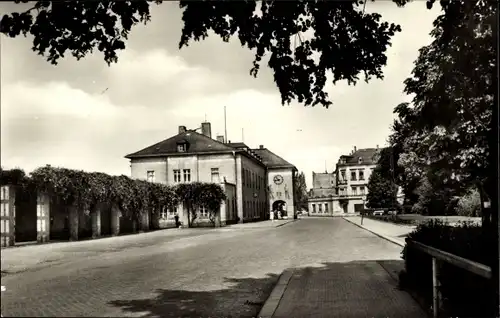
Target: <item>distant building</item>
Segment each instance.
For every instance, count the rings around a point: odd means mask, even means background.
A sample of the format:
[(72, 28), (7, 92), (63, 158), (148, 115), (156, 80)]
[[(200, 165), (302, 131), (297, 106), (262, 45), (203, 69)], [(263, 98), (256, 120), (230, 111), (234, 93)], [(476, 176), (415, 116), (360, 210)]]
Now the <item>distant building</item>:
[[(131, 162), (131, 178), (171, 185), (188, 182), (212, 182), (221, 184), (226, 193), (227, 197), (221, 208), (221, 225), (239, 222), (246, 222), (269, 219), (269, 212), (273, 206), (283, 209), (288, 216), (295, 217), (295, 211), (293, 193), (293, 177), (297, 171), (294, 166), (261, 145), (258, 149), (252, 149), (243, 143), (237, 143), (225, 142), (223, 136), (212, 139), (210, 123), (206, 122), (201, 124), (201, 133), (188, 129), (184, 126), (179, 126), (178, 134), (151, 146), (126, 156)], [(162, 212), (160, 218), (168, 223), (172, 223), (175, 215), (178, 214), (183, 223), (187, 224), (187, 216), (182, 209), (181, 205)], [(198, 223), (205, 223), (209, 221), (207, 211), (202, 208), (198, 213)]]
[(309, 215), (332, 216), (335, 212), (339, 213), (339, 211), (334, 211), (334, 202), (338, 200), (336, 192), (336, 177), (335, 173), (329, 173), (325, 171), (324, 173), (312, 173), (313, 187), (310, 191), (308, 197), (308, 207)]
[(377, 148), (354, 149), (349, 155), (344, 155), (340, 156), (334, 172), (317, 173), (313, 172), (313, 187), (310, 192), (308, 201), (309, 213), (311, 215), (330, 216), (361, 212), (366, 202), (367, 186), (369, 178), (378, 161), (380, 150), (377, 145)]
[(379, 159), (381, 150), (378, 146), (375, 148), (355, 149), (348, 155), (341, 155), (336, 167), (337, 179), (337, 185), (340, 210), (344, 213), (358, 213), (362, 211), (366, 203), (366, 196), (368, 192), (367, 184), (371, 174), (375, 168)]

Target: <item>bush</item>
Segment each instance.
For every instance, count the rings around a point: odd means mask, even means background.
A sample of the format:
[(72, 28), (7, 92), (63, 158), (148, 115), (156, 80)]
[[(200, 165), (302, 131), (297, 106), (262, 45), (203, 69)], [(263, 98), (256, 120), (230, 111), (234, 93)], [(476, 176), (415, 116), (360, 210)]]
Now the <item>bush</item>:
[(378, 216), (372, 215), (366, 215), (365, 217), (370, 219), (398, 224), (411, 225), (413, 225), (417, 223), (417, 221), (409, 219), (402, 219), (400, 218), (396, 215), (382, 215)]
[(457, 215), (464, 216), (476, 217), (481, 215), (481, 204), (479, 192), (475, 189), (469, 191), (466, 195), (460, 198), (457, 203), (456, 210)]
[[(494, 316), (494, 303), (493, 299), (494, 291), (493, 281), (481, 277), (447, 263), (442, 262), (439, 266), (440, 270), (439, 280), (441, 284), (441, 293), (443, 301), (443, 307), (447, 316), (464, 317), (485, 317)], [(494, 254), (495, 243), (493, 235), (488, 234), (479, 226), (464, 222), (460, 226), (452, 227), (439, 220), (433, 220), (419, 225), (416, 230), (408, 235), (407, 238), (491, 267), (494, 263)], [(404, 247), (402, 254), (405, 264), (405, 280), (404, 285), (418, 293), (430, 306), (432, 302), (432, 262), (430, 256), (422, 252)]]

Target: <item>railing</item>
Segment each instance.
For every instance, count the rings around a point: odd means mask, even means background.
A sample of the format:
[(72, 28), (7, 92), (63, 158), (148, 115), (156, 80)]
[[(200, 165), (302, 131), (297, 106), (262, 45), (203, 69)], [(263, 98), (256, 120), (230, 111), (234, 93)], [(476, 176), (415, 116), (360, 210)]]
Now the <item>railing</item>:
[(492, 272), (491, 268), (487, 266), (441, 250), (420, 243), (407, 238), (406, 243), (408, 247), (424, 252), (432, 257), (432, 270), (433, 292), (433, 317), (438, 317), (440, 305), (440, 297), (439, 292), (440, 284), (438, 280), (439, 269), (438, 266), (438, 261), (442, 261), (446, 262), (480, 276), (488, 279), (492, 279)]

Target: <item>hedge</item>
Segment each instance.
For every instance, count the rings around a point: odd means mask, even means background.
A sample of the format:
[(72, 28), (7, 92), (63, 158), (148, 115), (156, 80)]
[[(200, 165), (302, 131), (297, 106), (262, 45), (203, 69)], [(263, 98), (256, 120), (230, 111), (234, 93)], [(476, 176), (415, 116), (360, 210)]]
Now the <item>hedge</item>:
[(103, 173), (82, 171), (56, 167), (46, 166), (35, 169), (28, 177), (21, 169), (5, 170), (0, 170), (0, 181), (2, 185), (11, 184), (18, 185), (26, 188), (30, 188), (32, 193), (45, 192), (53, 198), (63, 204), (76, 206), (84, 210), (91, 210), (98, 204), (104, 202), (114, 204), (127, 216), (139, 220), (142, 213), (151, 209), (160, 210), (164, 208), (176, 206), (180, 203), (188, 204), (194, 208), (204, 206), (211, 211), (218, 211), (221, 204), (226, 198), (223, 189), (217, 184), (195, 182), (187, 184), (180, 184), (175, 187), (133, 179), (123, 175), (119, 176), (111, 176)]
[[(493, 234), (489, 233), (479, 226), (471, 223), (462, 222), (461, 226), (450, 226), (439, 220), (431, 220), (418, 226), (407, 238), (488, 266), (494, 265), (494, 254), (495, 243)], [(489, 317), (494, 316), (494, 301), (492, 297), (495, 289), (492, 281), (476, 275), (447, 263), (441, 262), (439, 279), (441, 284), (441, 294), (443, 298), (443, 306), (446, 316), (459, 317)], [(406, 287), (412, 290), (422, 297), (426, 303), (430, 307), (432, 303), (432, 265), (430, 256), (417, 250), (405, 247), (401, 255), (405, 261), (405, 271), (401, 281), (402, 287)]]

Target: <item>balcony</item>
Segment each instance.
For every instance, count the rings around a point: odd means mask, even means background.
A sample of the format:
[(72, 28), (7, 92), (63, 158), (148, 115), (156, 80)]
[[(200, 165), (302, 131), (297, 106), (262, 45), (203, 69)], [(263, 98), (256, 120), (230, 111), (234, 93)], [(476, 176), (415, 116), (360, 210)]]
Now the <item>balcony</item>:
[(347, 180), (345, 179), (343, 180), (338, 180), (338, 185), (342, 185), (347, 184)]

